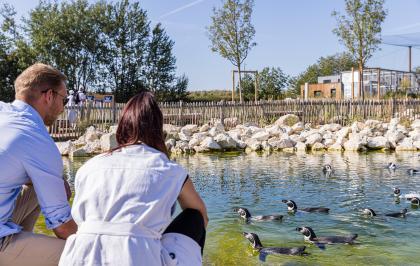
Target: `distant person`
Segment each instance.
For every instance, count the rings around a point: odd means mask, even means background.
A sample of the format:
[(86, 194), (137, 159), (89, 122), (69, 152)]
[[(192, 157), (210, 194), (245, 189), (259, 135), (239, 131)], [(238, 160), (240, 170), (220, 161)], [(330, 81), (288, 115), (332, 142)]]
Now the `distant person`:
[[(150, 265), (201, 265), (202, 260), (201, 256), (205, 240), (205, 229), (208, 220), (206, 206), (194, 188), (193, 184), (184, 168), (169, 159), (163, 136), (163, 116), (151, 92), (141, 92), (130, 99), (123, 111), (116, 133), (118, 147), (107, 153), (94, 157), (78, 170), (75, 180), (75, 196), (71, 213), (79, 227), (79, 232), (68, 239), (60, 261), (60, 265), (117, 265), (121, 266)], [(177, 200), (183, 210), (175, 219), (171, 218), (173, 207)]]
[(77, 112), (76, 107), (77, 105), (76, 100), (76, 96), (73, 90), (69, 90), (69, 96), (67, 97), (68, 101), (67, 105), (68, 109), (68, 120), (70, 124), (71, 127), (74, 127), (77, 119)]
[[(68, 200), (71, 194), (68, 184), (63, 178), (63, 163), (59, 152), (46, 127), (52, 125), (67, 104), (66, 76), (54, 68), (48, 65), (37, 63), (24, 70), (17, 78), (15, 82), (15, 101), (11, 103), (0, 102), (0, 209), (0, 265), (7, 265), (20, 266), (27, 265), (48, 266), (57, 265), (65, 243), (64, 239), (76, 232), (77, 227), (72, 219)], [(32, 233), (35, 223), (39, 216), (41, 210), (44, 215), (47, 228), (52, 229), (58, 238)]]
[(78, 104), (81, 106), (83, 106), (86, 101), (86, 97), (85, 90), (83, 86), (79, 86), (78, 93), (78, 100), (79, 100)]

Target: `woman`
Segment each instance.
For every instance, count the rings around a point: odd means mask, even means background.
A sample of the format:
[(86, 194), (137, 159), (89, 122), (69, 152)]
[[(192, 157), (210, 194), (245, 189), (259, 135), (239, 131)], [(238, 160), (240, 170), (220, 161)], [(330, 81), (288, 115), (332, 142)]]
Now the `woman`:
[[(185, 170), (178, 164), (169, 160), (167, 151), (164, 141), (162, 113), (150, 92), (141, 92), (133, 97), (124, 108), (117, 130), (116, 137), (119, 146), (107, 153), (94, 157), (78, 170), (75, 181), (75, 196), (71, 213), (78, 226), (78, 232), (68, 238), (59, 265), (200, 265), (205, 236), (205, 228), (208, 222), (206, 207), (194, 187)], [(171, 223), (171, 210), (177, 199), (183, 211)]]
[(71, 126), (72, 127), (74, 127), (77, 119), (77, 113), (75, 99), (74, 91), (73, 90), (69, 90), (69, 95), (67, 98), (68, 100), (67, 107), (71, 107), (69, 108), (68, 109), (68, 119)]

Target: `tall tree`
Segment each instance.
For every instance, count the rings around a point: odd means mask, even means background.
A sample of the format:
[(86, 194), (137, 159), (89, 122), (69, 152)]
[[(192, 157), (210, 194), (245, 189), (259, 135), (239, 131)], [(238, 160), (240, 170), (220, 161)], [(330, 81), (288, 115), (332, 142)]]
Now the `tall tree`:
[(151, 40), (148, 45), (148, 54), (146, 60), (146, 80), (148, 89), (154, 92), (158, 99), (161, 100), (168, 98), (166, 94), (170, 93), (171, 87), (175, 79), (176, 60), (172, 53), (174, 43), (166, 34), (160, 23), (159, 23), (153, 28)]
[(380, 43), (381, 41), (381, 26), (388, 12), (383, 8), (384, 0), (345, 0), (345, 7), (346, 15), (341, 15), (335, 11), (331, 14), (337, 18), (337, 27), (332, 31), (338, 36), (339, 40), (343, 43), (358, 62), (359, 78), (359, 93), (364, 100), (363, 77), (363, 70), (368, 59), (370, 59)]
[(239, 90), (240, 100), (242, 103), (241, 84), (241, 68), (242, 64), (247, 57), (250, 51), (256, 44), (253, 40), (255, 34), (255, 30), (251, 22), (251, 17), (253, 9), (253, 0), (226, 0), (220, 9), (213, 8), (213, 16), (211, 17), (212, 23), (207, 29), (211, 43), (211, 50), (220, 54), (222, 57), (227, 59), (237, 68), (239, 76)]

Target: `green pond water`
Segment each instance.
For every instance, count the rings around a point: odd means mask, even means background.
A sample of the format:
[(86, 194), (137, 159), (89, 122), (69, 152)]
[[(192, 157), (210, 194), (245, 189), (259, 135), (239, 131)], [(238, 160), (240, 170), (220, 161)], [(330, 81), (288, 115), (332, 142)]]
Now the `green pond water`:
[[(393, 195), (393, 187), (400, 187), (403, 194), (420, 191), (420, 176), (409, 176), (406, 170), (410, 168), (420, 168), (420, 158), (417, 153), (355, 153), (318, 153), (222, 154), (179, 156), (173, 158), (188, 170), (197, 190), (206, 203), (210, 220), (208, 228), (204, 258), (204, 265), (398, 265), (420, 265), (420, 209), (414, 208), (404, 200), (397, 201)], [(259, 261), (257, 252), (253, 251), (248, 242), (242, 235), (243, 231), (257, 233), (265, 246), (275, 246), (286, 247), (306, 245), (309, 255), (303, 256), (269, 255), (265, 263)], [(356, 245), (330, 245), (324, 250), (304, 241), (303, 236), (294, 229), (301, 226), (311, 226), (318, 236), (329, 235), (343, 235), (355, 233), (359, 235)], [(253, 222), (247, 224), (239, 219), (233, 208), (239, 206), (248, 208), (253, 215), (274, 214), (284, 214), (283, 221)], [(294, 199), (299, 207), (315, 207), (322, 206), (331, 208), (330, 214), (300, 213), (293, 215), (287, 214), (287, 208), (281, 199)], [(395, 211), (407, 208), (409, 212), (406, 218), (377, 217), (371, 218), (362, 215), (360, 210), (367, 207), (372, 208), (379, 214)], [(77, 170), (86, 159), (77, 159), (73, 161), (63, 158), (66, 174), (71, 184)], [(331, 176), (325, 176), (322, 171), (322, 166), (328, 163), (335, 169)], [(395, 162), (399, 167), (394, 171), (390, 171), (386, 168), (387, 162)], [(41, 218), (35, 227), (39, 231), (46, 232)]]

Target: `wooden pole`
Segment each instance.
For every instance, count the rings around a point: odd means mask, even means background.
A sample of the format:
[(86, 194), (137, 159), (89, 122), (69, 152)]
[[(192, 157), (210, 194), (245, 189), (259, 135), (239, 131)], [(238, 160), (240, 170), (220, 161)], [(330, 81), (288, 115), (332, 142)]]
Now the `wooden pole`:
[(352, 75), (351, 76), (351, 99), (354, 99), (354, 67), (352, 67), (351, 70)]
[(256, 71), (255, 74), (255, 86), (254, 84), (255, 88), (255, 102), (257, 102), (258, 98), (258, 88), (259, 90), (258, 85), (258, 71)]
[(380, 76), (381, 72), (379, 67), (377, 70), (377, 91), (378, 89), (377, 93), (378, 99), (379, 100), (381, 95), (380, 88)]

